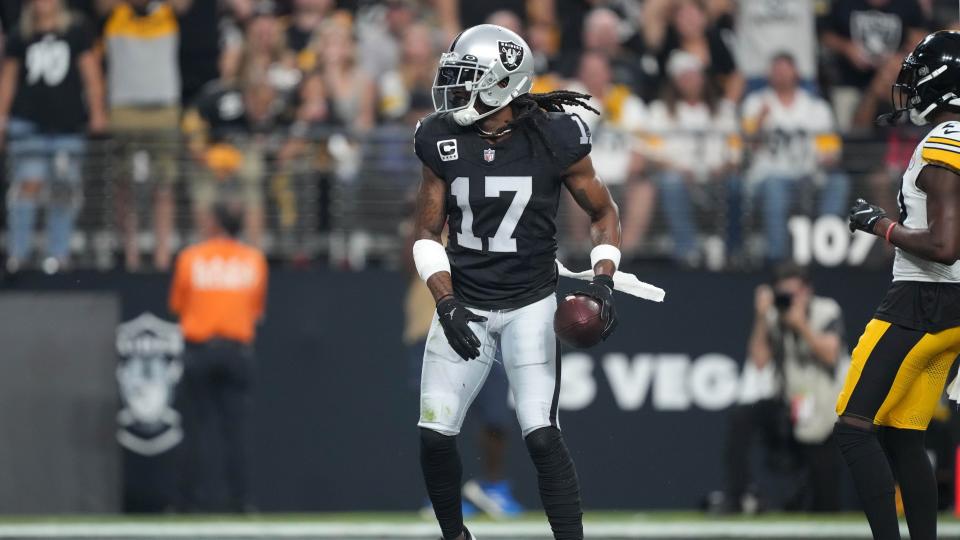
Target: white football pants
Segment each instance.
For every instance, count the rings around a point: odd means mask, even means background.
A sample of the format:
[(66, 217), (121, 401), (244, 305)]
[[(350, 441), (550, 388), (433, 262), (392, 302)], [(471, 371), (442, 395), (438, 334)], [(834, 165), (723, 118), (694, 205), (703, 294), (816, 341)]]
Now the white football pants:
[(503, 362), (523, 436), (543, 427), (559, 426), (557, 411), (560, 383), (560, 365), (553, 321), (557, 303), (555, 295), (551, 294), (538, 302), (513, 310), (484, 310), (469, 308), (472, 312), (488, 318), (484, 323), (468, 323), (481, 342), (480, 357), (466, 362), (450, 347), (436, 314), (427, 338), (422, 370), (419, 426), (450, 436), (459, 434), (466, 413), (483, 385), (494, 362)]

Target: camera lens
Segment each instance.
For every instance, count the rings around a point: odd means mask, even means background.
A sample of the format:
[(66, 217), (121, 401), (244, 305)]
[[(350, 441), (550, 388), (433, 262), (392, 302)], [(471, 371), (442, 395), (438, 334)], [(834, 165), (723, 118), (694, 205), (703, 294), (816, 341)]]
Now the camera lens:
[(774, 304), (778, 310), (784, 310), (788, 309), (792, 305), (793, 295), (789, 293), (777, 292), (774, 298)]

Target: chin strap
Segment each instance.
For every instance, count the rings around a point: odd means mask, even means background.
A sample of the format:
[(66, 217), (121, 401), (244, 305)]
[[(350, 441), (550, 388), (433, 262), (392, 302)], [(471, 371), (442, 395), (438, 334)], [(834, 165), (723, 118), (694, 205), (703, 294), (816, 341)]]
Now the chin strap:
[(480, 119), (480, 114), (471, 106), (469, 107), (452, 113), (453, 118), (456, 123), (461, 126), (468, 126), (473, 124)]
[(889, 127), (895, 125), (902, 116), (905, 111), (899, 108), (898, 110), (880, 115), (876, 118), (875, 123), (877, 126), (884, 127)]
[(473, 101), (465, 108), (452, 113), (455, 122), (461, 126), (469, 126), (475, 124), (480, 120), (497, 112), (507, 106), (511, 102), (507, 100), (507, 102), (491, 110), (481, 114), (474, 107)]
[(517, 87), (502, 104), (491, 110), (481, 114), (475, 108), (476, 99), (478, 94), (474, 93), (471, 97), (470, 101), (467, 106), (462, 109), (452, 113), (453, 118), (456, 123), (461, 126), (469, 126), (486, 117), (495, 113), (510, 104), (515, 98), (521, 94), (520, 89), (526, 82), (528, 77), (525, 76), (520, 82)]

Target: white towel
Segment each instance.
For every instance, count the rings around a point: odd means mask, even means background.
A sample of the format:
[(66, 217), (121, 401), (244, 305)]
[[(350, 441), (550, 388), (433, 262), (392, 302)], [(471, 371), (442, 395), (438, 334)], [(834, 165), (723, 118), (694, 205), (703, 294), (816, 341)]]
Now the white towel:
[(953, 380), (948, 386), (946, 390), (948, 399), (958, 403), (958, 406), (960, 406), (960, 376), (956, 376)]
[[(665, 290), (645, 282), (639, 280), (634, 274), (618, 271), (613, 275), (614, 283), (614, 289), (640, 298), (656, 302), (663, 302), (665, 297)], [(558, 271), (560, 276), (587, 281), (593, 280), (594, 274), (593, 269), (580, 272), (574, 272), (568, 269), (558, 260), (556, 260)]]

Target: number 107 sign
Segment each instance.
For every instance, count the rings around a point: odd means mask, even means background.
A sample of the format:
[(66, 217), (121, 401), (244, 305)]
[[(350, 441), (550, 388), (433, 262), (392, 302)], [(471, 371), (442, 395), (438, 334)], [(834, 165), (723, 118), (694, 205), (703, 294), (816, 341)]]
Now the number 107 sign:
[(859, 231), (851, 235), (846, 220), (836, 216), (827, 215), (813, 220), (806, 216), (795, 216), (789, 220), (788, 225), (792, 240), (794, 262), (803, 265), (814, 263), (822, 266), (831, 267), (843, 265), (859, 266), (865, 261), (878, 237)]

